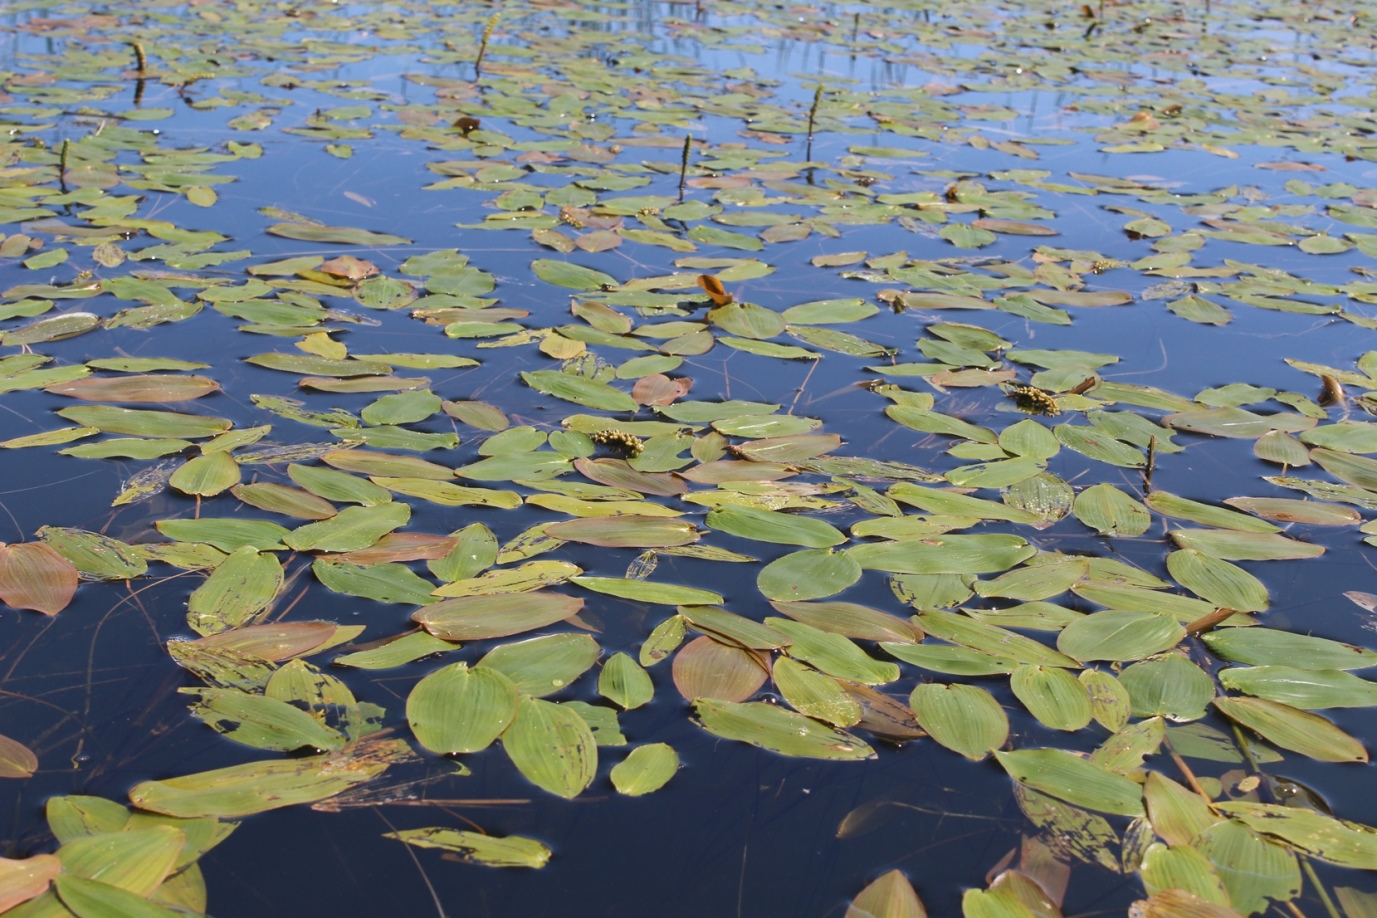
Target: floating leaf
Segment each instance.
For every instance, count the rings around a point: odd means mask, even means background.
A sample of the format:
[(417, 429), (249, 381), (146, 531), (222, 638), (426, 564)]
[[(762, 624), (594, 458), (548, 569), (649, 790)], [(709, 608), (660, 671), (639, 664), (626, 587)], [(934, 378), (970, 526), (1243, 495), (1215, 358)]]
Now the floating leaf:
[(609, 777), (619, 793), (628, 796), (641, 796), (658, 790), (670, 780), (679, 768), (679, 758), (673, 748), (663, 743), (640, 745), (624, 760), (612, 769)]
[[(30, 777), (37, 771), (39, 764), (37, 756), (25, 745), (11, 738), (0, 735), (0, 778), (22, 779)], [(0, 870), (0, 882), (3, 882), (3, 870)], [(4, 859), (0, 859), (1, 866)]]
[(1143, 815), (1141, 788), (1131, 780), (1103, 769), (1066, 751), (1049, 749), (1026, 749), (995, 753), (997, 759), (1016, 781), (1034, 789), (1090, 810), (1133, 816)]
[(1151, 524), (1151, 515), (1140, 503), (1112, 485), (1104, 483), (1091, 486), (1076, 496), (1072, 511), (1078, 520), (1103, 535), (1137, 536), (1143, 534)]
[(1133, 716), (1143, 717), (1163, 716), (1172, 721), (1188, 721), (1201, 719), (1215, 693), (1214, 685), (1208, 674), (1180, 653), (1168, 653), (1127, 667), (1119, 676), (1119, 681), (1129, 694)]
[(672, 667), (672, 677), (676, 687), (684, 698), (691, 701), (701, 698), (712, 698), (725, 701), (738, 702), (751, 698), (764, 683), (769, 670), (759, 656), (747, 650), (719, 642), (709, 637), (702, 637), (689, 642), (675, 655)]
[(518, 634), (568, 619), (579, 612), (583, 605), (582, 599), (565, 595), (537, 591), (532, 592), (471, 596), (448, 599), (420, 609), (411, 618), (433, 635), (449, 641), (477, 640)]
[(13, 609), (32, 609), (48, 615), (56, 615), (71, 602), (78, 586), (78, 569), (71, 561), (45, 543), (37, 542), (0, 546), (0, 600)]
[(281, 700), (231, 689), (201, 689), (201, 701), (192, 706), (191, 713), (228, 738), (255, 748), (291, 752), (305, 748), (319, 752), (339, 749), (345, 745), (345, 736), (323, 725), (310, 714), (300, 708)]
[(237, 549), (218, 565), (209, 578), (190, 595), (188, 602), (188, 622), (192, 629), (203, 635), (221, 632), (252, 623), (274, 601), (284, 582), (283, 568), (276, 557), (248, 546)]
[(1258, 579), (1241, 568), (1226, 561), (1220, 560), (1192, 549), (1171, 552), (1167, 558), (1168, 570), (1177, 581), (1214, 605), (1241, 611), (1265, 611), (1270, 601), (1266, 588)]
[(1088, 726), (1092, 717), (1091, 701), (1084, 685), (1064, 669), (1023, 664), (1014, 670), (1011, 679), (1011, 687), (1015, 695), (1041, 724), (1052, 729), (1076, 731)]
[(513, 721), (516, 715), (519, 695), (516, 687), (502, 672), (482, 667), (471, 669), (461, 662), (432, 671), (413, 688), (406, 701), (407, 720), (418, 741), (426, 748), (439, 754), (472, 753), (488, 747)]
[(1377, 665), (1377, 653), (1363, 648), (1309, 635), (1292, 634), (1269, 628), (1220, 629), (1201, 636), (1204, 641), (1215, 654), (1229, 661), (1255, 665), (1287, 665), (1308, 670), (1343, 670), (1360, 669)]
[(1173, 541), (1182, 548), (1192, 549), (1210, 557), (1228, 561), (1239, 560), (1280, 560), (1313, 558), (1323, 554), (1325, 550), (1323, 546), (1293, 540), (1279, 534), (1251, 532), (1237, 532), (1225, 530), (1190, 530), (1179, 529), (1170, 531)]
[(303, 223), (278, 223), (267, 227), (265, 233), (301, 241), (333, 243), (360, 246), (389, 246), (410, 244), (411, 240), (396, 236), (354, 228), (334, 227)]
[(929, 683), (920, 685), (912, 691), (909, 703), (920, 725), (940, 744), (973, 761), (979, 761), (991, 752), (1002, 747), (1008, 738), (1009, 724), (1003, 709), (990, 693), (977, 686)]
[(551, 793), (567, 798), (577, 796), (591, 783), (597, 768), (597, 750), (593, 735), (586, 722), (572, 709), (539, 699), (522, 697), (515, 720), (503, 735), (503, 748), (515, 766), (528, 780)]
[(835, 595), (858, 581), (862, 572), (861, 565), (847, 552), (836, 552), (823, 548), (798, 551), (779, 558), (764, 567), (757, 578), (757, 586), (768, 600), (798, 601), (824, 598)]
[(700, 533), (691, 523), (682, 520), (632, 514), (611, 517), (579, 519), (550, 524), (545, 527), (545, 532), (555, 538), (609, 548), (659, 548), (689, 544), (698, 541)]
[(705, 522), (709, 528), (721, 530), (744, 539), (802, 546), (810, 548), (824, 548), (846, 541), (846, 536), (828, 523), (808, 517), (763, 510), (728, 506), (710, 511)]
[(1367, 707), (1377, 705), (1377, 684), (1339, 670), (1308, 670), (1293, 666), (1273, 665), (1267, 666), (1226, 668), (1219, 673), (1221, 684), (1226, 688), (1305, 710), (1352, 707)]
[(844, 918), (926, 918), (927, 913), (916, 893), (903, 873), (896, 869), (888, 872), (869, 884), (849, 905)]
[(799, 714), (760, 702), (736, 703), (699, 698), (693, 705), (701, 727), (716, 736), (747, 743), (788, 756), (849, 761), (856, 761), (875, 757), (873, 750), (857, 737)]
[(592, 291), (617, 286), (616, 279), (602, 272), (571, 263), (548, 259), (535, 259), (530, 266), (533, 272), (540, 279), (548, 283), (577, 290)]
[(1080, 661), (1103, 660), (1121, 662), (1140, 660), (1175, 646), (1185, 635), (1185, 629), (1171, 616), (1146, 612), (1107, 609), (1081, 618), (1068, 625), (1058, 637), (1057, 646), (1064, 653)]
[(1276, 746), (1294, 751), (1322, 761), (1337, 762), (1368, 762), (1368, 754), (1362, 744), (1323, 717), (1280, 703), (1258, 698), (1218, 697), (1214, 701), (1215, 706), (1229, 718), (1261, 735)]
[(624, 653), (616, 653), (605, 663), (599, 676), (598, 685), (599, 693), (627, 711), (643, 706), (653, 698), (654, 688), (649, 675), (636, 661)]
[(233, 818), (293, 805), (324, 800), (381, 774), (401, 751), (395, 747), (381, 747), (374, 755), (337, 758), (329, 755), (296, 759), (253, 762), (159, 781), (144, 781), (130, 791), (131, 802), (145, 810), (184, 818), (206, 816)]
[(504, 644), (492, 650), (479, 661), (479, 669), (499, 671), (512, 682), (520, 693), (534, 697), (543, 697), (565, 689), (592, 666), (601, 654), (601, 648), (589, 635), (568, 633), (541, 636), (523, 641)]
[(329, 519), (300, 527), (284, 536), (282, 541), (297, 551), (323, 551), (350, 552), (370, 547), (386, 534), (406, 524), (410, 518), (411, 508), (406, 504), (390, 502), (369, 507), (348, 507)]

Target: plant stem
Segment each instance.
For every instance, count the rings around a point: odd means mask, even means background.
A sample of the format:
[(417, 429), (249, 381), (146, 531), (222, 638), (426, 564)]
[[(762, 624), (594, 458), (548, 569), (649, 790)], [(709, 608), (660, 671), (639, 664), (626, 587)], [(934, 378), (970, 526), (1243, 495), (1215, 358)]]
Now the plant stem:
[(824, 88), (821, 83), (816, 88), (812, 104), (809, 111), (807, 134), (807, 143), (805, 159), (811, 160), (811, 155), (816, 121), (816, 117), (822, 97)]
[(477, 57), (475, 61), (475, 76), (481, 74), (481, 68), (490, 39), (496, 27), (501, 14), (500, 10), (493, 13), (486, 23), (483, 33)]
[(683, 202), (686, 178), (686, 172), (689, 162), (690, 157), (692, 140), (691, 135), (686, 135), (682, 149), (681, 160), (681, 168), (678, 187), (678, 198), (679, 202)]
[(1319, 879), (1308, 857), (1300, 855), (1298, 859), (1309, 880), (1316, 890), (1329, 918), (1341, 918), (1341, 915), (1333, 901)]
[(66, 177), (68, 166), (70, 143), (69, 139), (64, 139), (60, 150), (59, 171), (59, 180), (61, 189), (63, 193), (67, 193)]
[(142, 74), (147, 72), (147, 60), (145, 51), (141, 42), (135, 41), (130, 43), (135, 55), (137, 68), (137, 72)]

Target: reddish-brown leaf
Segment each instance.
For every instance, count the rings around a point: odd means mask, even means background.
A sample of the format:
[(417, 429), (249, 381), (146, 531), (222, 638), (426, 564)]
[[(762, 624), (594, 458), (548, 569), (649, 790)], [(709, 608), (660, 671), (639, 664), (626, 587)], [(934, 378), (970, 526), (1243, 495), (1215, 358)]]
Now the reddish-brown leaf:
[(54, 616), (70, 603), (78, 585), (78, 572), (73, 564), (43, 542), (0, 546), (0, 600), (14, 609), (32, 609)]
[(692, 380), (687, 378), (672, 379), (662, 374), (653, 374), (637, 380), (631, 392), (632, 398), (642, 405), (652, 405), (665, 406), (686, 395), (691, 388)]
[(188, 401), (221, 390), (217, 381), (202, 376), (146, 374), (107, 378), (89, 377), (46, 387), (47, 392), (93, 402), (161, 404)]
[(768, 674), (767, 666), (758, 655), (741, 648), (725, 645), (705, 636), (691, 641), (676, 654), (672, 666), (672, 677), (676, 687), (687, 700), (706, 698), (735, 702), (744, 702), (755, 694), (763, 684)]
[(37, 757), (26, 745), (0, 734), (0, 778), (28, 778), (36, 772), (39, 764)]
[(347, 255), (342, 255), (321, 264), (316, 270), (337, 277), (349, 280), (358, 281), (379, 274), (379, 268), (371, 262)]
[(0, 858), (0, 914), (45, 892), (51, 881), (61, 873), (62, 867), (61, 861), (56, 856), (44, 854), (21, 860)]

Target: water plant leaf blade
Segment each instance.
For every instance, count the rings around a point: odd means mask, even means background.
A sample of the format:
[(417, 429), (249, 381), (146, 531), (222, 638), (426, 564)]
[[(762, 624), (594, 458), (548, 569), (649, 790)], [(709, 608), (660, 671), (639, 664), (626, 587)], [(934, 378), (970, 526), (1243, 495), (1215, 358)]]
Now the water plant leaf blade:
[(1119, 681), (1128, 691), (1134, 716), (1144, 717), (1163, 716), (1172, 721), (1188, 721), (1201, 719), (1215, 692), (1213, 681), (1201, 668), (1181, 654), (1170, 652), (1129, 666), (1119, 676)]
[(542, 842), (520, 836), (497, 837), (467, 830), (460, 830), (448, 827), (429, 827), (384, 833), (383, 837), (395, 839), (416, 847), (438, 849), (464, 862), (496, 867), (542, 868), (547, 864), (552, 854), (551, 850)]
[(746, 649), (719, 642), (704, 635), (684, 645), (674, 657), (671, 673), (676, 688), (685, 699), (690, 701), (705, 698), (741, 703), (753, 696), (764, 683), (768, 675), (767, 666), (759, 657)]
[(1009, 730), (1008, 718), (1003, 709), (990, 693), (981, 687), (971, 685), (930, 683), (917, 686), (910, 695), (909, 704), (923, 729), (938, 743), (973, 761), (980, 761), (1007, 741)]
[(1222, 629), (1202, 635), (1202, 639), (1216, 655), (1233, 662), (1257, 665), (1289, 665), (1304, 669), (1325, 670), (1346, 670), (1361, 669), (1377, 665), (1377, 653), (1367, 649), (1311, 635), (1292, 634), (1269, 628), (1249, 628), (1245, 629)]
[(757, 578), (757, 586), (768, 600), (796, 601), (826, 598), (835, 595), (858, 581), (862, 574), (861, 566), (846, 552), (835, 552), (825, 549), (806, 549), (782, 556), (764, 567)]
[(60, 846), (56, 855), (62, 864), (64, 874), (105, 882), (139, 896), (146, 896), (153, 892), (172, 871), (186, 842), (186, 834), (172, 826), (155, 826), (147, 828), (98, 833), (75, 838)]
[(313, 551), (350, 552), (370, 547), (386, 534), (406, 524), (411, 516), (411, 506), (398, 502), (389, 502), (369, 507), (347, 507), (329, 519), (304, 525), (284, 536), (283, 541), (296, 551)]
[(539, 698), (565, 689), (597, 662), (602, 650), (593, 638), (585, 634), (562, 633), (502, 644), (492, 650), (479, 661), (478, 668), (500, 672), (510, 680), (521, 694)]
[(1215, 707), (1232, 720), (1254, 731), (1275, 745), (1321, 761), (1336, 762), (1367, 762), (1370, 757), (1361, 742), (1346, 733), (1324, 717), (1280, 703), (1260, 698), (1238, 697), (1219, 697), (1213, 700)]
[(646, 515), (629, 514), (617, 516), (574, 519), (545, 525), (545, 533), (554, 538), (607, 548), (662, 548), (690, 544), (699, 540), (701, 534), (691, 523), (678, 519)]
[(406, 716), (413, 733), (422, 746), (441, 755), (478, 752), (488, 746), (514, 721), (518, 706), (518, 689), (505, 675), (495, 670), (479, 667), (471, 669), (461, 662), (437, 669), (426, 675), (411, 691), (406, 702)]
[(37, 770), (39, 766), (38, 758), (33, 751), (23, 744), (7, 736), (0, 735), (0, 778), (14, 778), (21, 779), (31, 777)]
[(1096, 660), (1123, 662), (1139, 660), (1172, 648), (1185, 637), (1185, 628), (1171, 616), (1146, 612), (1107, 609), (1083, 617), (1066, 626), (1058, 637), (1057, 646), (1060, 651), (1082, 662)]
[(539, 279), (554, 285), (582, 291), (593, 291), (617, 285), (616, 279), (602, 272), (571, 263), (550, 259), (535, 259), (530, 266), (533, 272)]
[(503, 735), (503, 747), (512, 762), (527, 779), (548, 792), (570, 799), (582, 792), (592, 781), (596, 773), (598, 754), (595, 740), (587, 722), (572, 709), (539, 699), (522, 697), (515, 718)]
[(380, 774), (389, 766), (388, 755), (356, 757), (346, 769), (331, 755), (298, 759), (257, 761), (158, 781), (143, 781), (130, 791), (131, 802), (144, 810), (186, 818), (205, 816), (233, 818), (293, 805), (324, 800)]
[(284, 701), (231, 689), (201, 689), (201, 700), (192, 706), (192, 713), (228, 738), (255, 748), (291, 752), (305, 748), (319, 752), (339, 749), (346, 743), (343, 735), (319, 722), (304, 710)]
[(1220, 804), (1220, 810), (1234, 820), (1263, 835), (1276, 837), (1306, 855), (1344, 867), (1365, 870), (1377, 870), (1377, 831), (1368, 826), (1336, 818), (1311, 809), (1245, 801), (1227, 801)]
[(631, 395), (605, 383), (579, 376), (554, 370), (522, 371), (521, 377), (531, 387), (545, 394), (576, 404), (601, 410), (617, 412), (636, 412), (640, 406)]
[(680, 762), (677, 752), (665, 743), (653, 743), (638, 746), (621, 762), (612, 768), (609, 776), (617, 791), (626, 796), (642, 796), (660, 789), (669, 781), (678, 770)]
[(1013, 779), (1033, 789), (1089, 810), (1129, 816), (1144, 815), (1141, 787), (1127, 778), (1114, 774), (1068, 752), (1058, 749), (1023, 749), (1004, 752), (996, 751), (995, 756)]
[(220, 390), (220, 383), (204, 376), (151, 375), (105, 378), (90, 377), (44, 387), (47, 392), (93, 402), (148, 403), (168, 403), (189, 401)]
[(884, 874), (866, 886), (849, 905), (844, 918), (927, 918), (927, 913), (917, 894), (903, 873), (896, 869)]
[(700, 726), (713, 735), (750, 744), (788, 756), (843, 761), (856, 761), (873, 758), (875, 754), (871, 747), (855, 736), (794, 712), (760, 702), (735, 703), (710, 699), (698, 699), (693, 706)]
[(1193, 549), (1183, 549), (1170, 553), (1166, 558), (1168, 570), (1176, 581), (1207, 601), (1217, 606), (1246, 612), (1265, 611), (1269, 605), (1268, 591), (1260, 580), (1241, 567)]
[(62, 862), (51, 854), (41, 854), (22, 859), (0, 858), (0, 912), (7, 911), (22, 903), (38, 896), (48, 889), (50, 881), (61, 873)]
[(834, 527), (822, 520), (774, 511), (728, 506), (710, 511), (705, 522), (709, 528), (726, 532), (745, 539), (813, 548), (825, 548), (846, 541), (846, 536)]
[(1076, 496), (1073, 506), (1073, 513), (1079, 521), (1103, 535), (1137, 536), (1143, 534), (1151, 524), (1151, 514), (1137, 501), (1110, 484), (1101, 483), (1086, 489)]
[(495, 594), (451, 598), (425, 607), (412, 614), (412, 619), (433, 635), (447, 641), (477, 640), (518, 634), (565, 620), (578, 613), (583, 606), (583, 600), (575, 597), (541, 591), (521, 593)]
[(654, 687), (650, 676), (640, 664), (625, 653), (617, 653), (607, 660), (599, 674), (598, 693), (627, 711), (643, 706), (653, 698)]
[(118, 916), (122, 918), (175, 918), (182, 913), (162, 906), (144, 897), (114, 885), (73, 875), (61, 875), (54, 879), (53, 886), (65, 909), (81, 918), (100, 916)]
[(1230, 667), (1220, 671), (1219, 678), (1225, 688), (1306, 710), (1333, 708), (1377, 706), (1377, 684), (1340, 670), (1308, 670), (1286, 665), (1248, 667)]
[(572, 578), (571, 582), (599, 593), (633, 601), (670, 605), (720, 605), (724, 600), (720, 594), (699, 588), (680, 585), (613, 577), (580, 576)]
[(231, 553), (188, 598), (188, 623), (197, 634), (205, 635), (225, 631), (251, 623), (272, 604), (284, 582), (284, 570), (275, 555), (245, 545)]
[(1041, 724), (1051, 729), (1076, 732), (1090, 724), (1093, 714), (1090, 698), (1085, 686), (1065, 669), (1022, 664), (1011, 675), (1011, 687), (1015, 695)]

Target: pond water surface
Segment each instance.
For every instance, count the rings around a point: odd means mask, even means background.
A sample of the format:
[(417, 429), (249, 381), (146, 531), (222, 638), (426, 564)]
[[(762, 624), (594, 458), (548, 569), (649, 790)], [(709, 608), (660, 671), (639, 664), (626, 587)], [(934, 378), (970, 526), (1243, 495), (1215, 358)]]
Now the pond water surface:
[(1353, 4), (631, 2), (299, 4), (266, 0), (94, 4), (31, 1), (0, 12), (0, 525), (0, 775), (8, 804), (0, 908), (16, 915), (919, 915), (973, 915), (1377, 915), (1377, 802), (1366, 790), (1374, 705), (1377, 511), (1377, 116), (1371, 13)]

